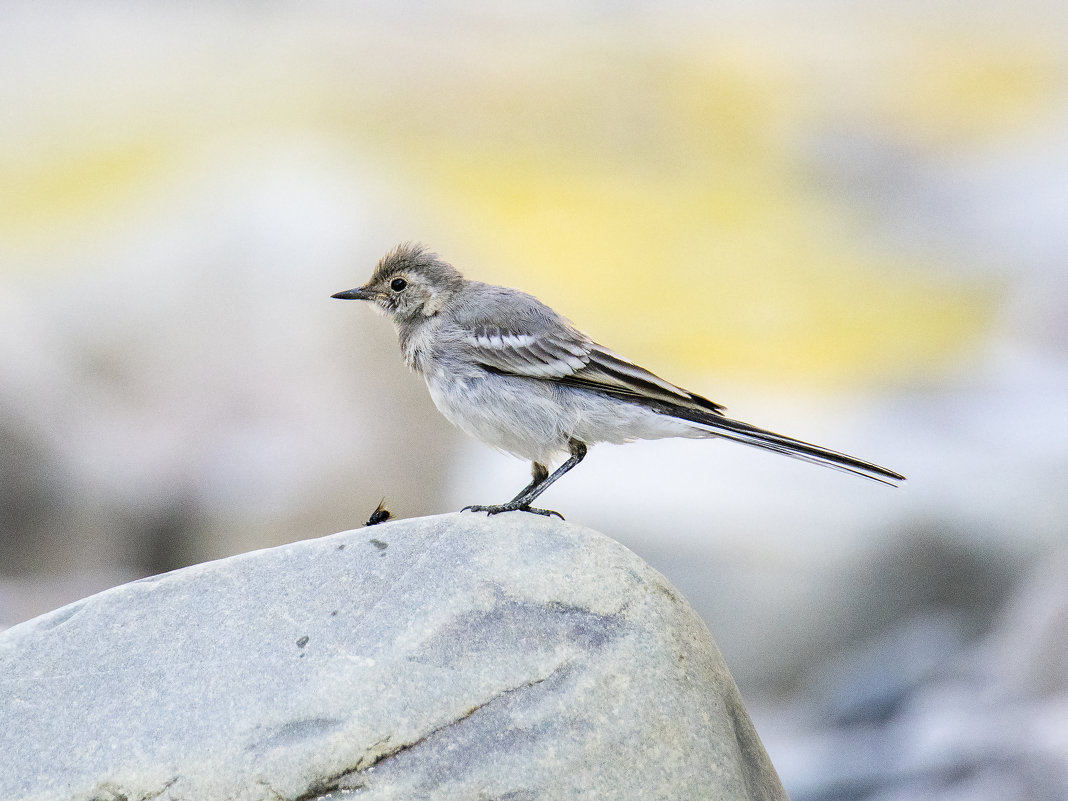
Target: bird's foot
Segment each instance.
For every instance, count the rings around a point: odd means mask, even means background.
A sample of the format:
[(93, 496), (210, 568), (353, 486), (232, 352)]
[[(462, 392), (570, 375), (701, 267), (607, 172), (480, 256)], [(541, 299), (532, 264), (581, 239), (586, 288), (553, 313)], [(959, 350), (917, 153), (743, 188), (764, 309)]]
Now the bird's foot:
[(461, 511), (485, 512), (489, 515), (493, 515), (505, 512), (518, 511), (528, 512), (545, 516), (550, 516), (555, 515), (564, 521), (564, 517), (557, 511), (532, 507), (527, 504), (512, 502), (508, 503), (493, 505), (471, 505), (464, 507)]

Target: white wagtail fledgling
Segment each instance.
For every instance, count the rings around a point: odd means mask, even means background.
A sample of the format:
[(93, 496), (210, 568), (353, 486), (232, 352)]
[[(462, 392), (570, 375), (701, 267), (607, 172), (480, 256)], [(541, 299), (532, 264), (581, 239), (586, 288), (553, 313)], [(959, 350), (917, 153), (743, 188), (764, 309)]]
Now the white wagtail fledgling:
[[(799, 459), (847, 471), (891, 485), (905, 478), (887, 468), (726, 417), (721, 405), (672, 384), (592, 341), (561, 315), (524, 292), (465, 279), (456, 269), (419, 245), (404, 244), (382, 258), (366, 286), (333, 294), (334, 298), (367, 300), (394, 320), (406, 365), (424, 376), (433, 401), (444, 416), (467, 433), (500, 450), (532, 462), (532, 481), (515, 498), (504, 504), (464, 507), (493, 514), (518, 510), (547, 515), (559, 513), (530, 506), (543, 491), (583, 459), (590, 444), (673, 437), (729, 439)], [(547, 465), (566, 453), (569, 457), (550, 475)]]

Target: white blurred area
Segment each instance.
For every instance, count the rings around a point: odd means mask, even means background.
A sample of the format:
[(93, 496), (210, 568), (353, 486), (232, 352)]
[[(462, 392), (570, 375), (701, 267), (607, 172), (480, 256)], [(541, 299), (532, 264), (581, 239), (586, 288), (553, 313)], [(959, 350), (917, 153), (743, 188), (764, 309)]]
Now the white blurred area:
[(178, 5), (14, 3), (0, 9), (0, 604), (3, 627), (121, 581), (215, 557), (360, 526), (382, 498), (398, 517), (506, 500), (527, 482), (529, 466), (462, 438), (433, 409), (421, 381), (405, 372), (388, 322), (330, 294), (362, 283), (381, 254), (401, 240), (423, 240), (473, 278), (516, 285), (541, 296), (609, 346), (726, 406), (738, 418), (884, 464), (910, 477), (899, 490), (727, 443), (673, 441), (593, 448), (583, 464), (542, 498), (543, 504), (618, 539), (660, 569), (702, 613), (724, 652), (793, 799), (1051, 799), (1068, 798), (1068, 68), (1068, 12), (1061, 3), (747, 4), (508, 4), (197, 3)]

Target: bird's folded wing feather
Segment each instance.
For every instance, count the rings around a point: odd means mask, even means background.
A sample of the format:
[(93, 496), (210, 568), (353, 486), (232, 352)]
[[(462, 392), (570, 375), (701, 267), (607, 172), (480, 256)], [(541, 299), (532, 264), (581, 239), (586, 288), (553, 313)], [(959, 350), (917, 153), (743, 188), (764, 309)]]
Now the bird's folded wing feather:
[(471, 349), (473, 357), (485, 368), (498, 373), (555, 381), (572, 386), (585, 388), (635, 402), (648, 401), (716, 414), (722, 413), (724, 407), (707, 399), (678, 387), (590, 340), (587, 336), (561, 321), (538, 332), (487, 324), (468, 328), (465, 344)]
[(534, 333), (513, 330), (494, 325), (482, 325), (472, 329), (467, 333), (466, 342), (477, 362), (486, 368), (499, 373), (542, 379), (558, 379), (583, 369), (589, 361), (590, 343), (582, 338), (568, 335), (567, 331)]

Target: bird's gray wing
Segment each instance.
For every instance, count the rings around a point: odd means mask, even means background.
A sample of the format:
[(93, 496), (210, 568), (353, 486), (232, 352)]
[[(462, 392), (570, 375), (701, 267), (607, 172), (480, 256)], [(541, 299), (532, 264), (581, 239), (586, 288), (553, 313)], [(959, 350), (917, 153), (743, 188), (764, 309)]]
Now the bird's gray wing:
[(722, 413), (724, 407), (672, 384), (628, 360), (595, 343), (560, 317), (540, 317), (529, 321), (517, 320), (510, 324), (484, 323), (470, 325), (465, 331), (465, 342), (473, 359), (486, 369), (499, 373), (558, 382), (595, 391), (634, 402), (652, 402), (667, 407), (678, 407), (716, 414)]
[(535, 326), (482, 324), (469, 328), (466, 333), (465, 342), (473, 359), (485, 368), (498, 373), (541, 379), (560, 379), (582, 370), (590, 360), (591, 343), (585, 336), (564, 326), (549, 327), (541, 326), (544, 330), (535, 332)]
[(664, 410), (669, 412), (674, 407), (697, 410), (718, 415), (724, 411), (725, 407), (708, 399), (672, 384), (629, 360), (593, 342), (589, 354), (589, 361), (582, 369), (560, 379), (565, 383), (597, 390), (614, 396), (641, 402), (652, 402), (666, 405)]

